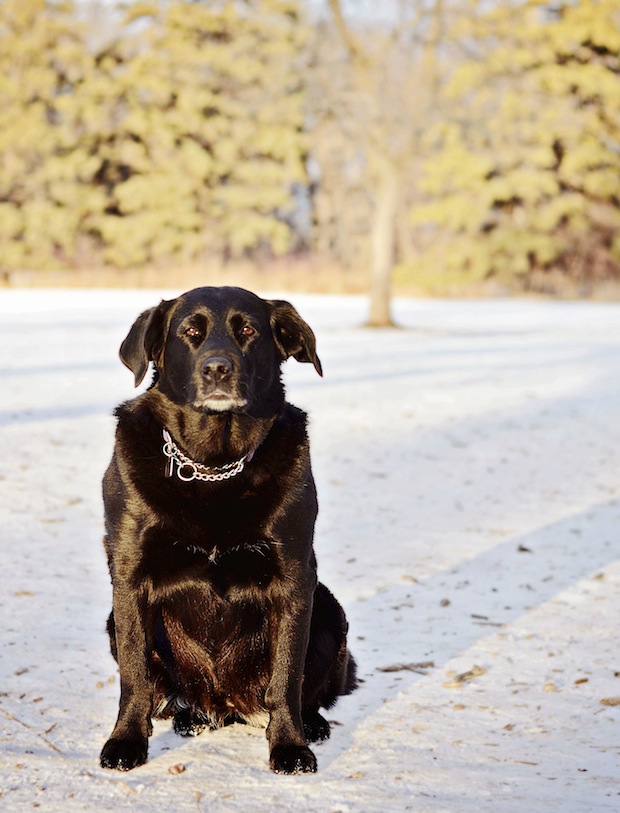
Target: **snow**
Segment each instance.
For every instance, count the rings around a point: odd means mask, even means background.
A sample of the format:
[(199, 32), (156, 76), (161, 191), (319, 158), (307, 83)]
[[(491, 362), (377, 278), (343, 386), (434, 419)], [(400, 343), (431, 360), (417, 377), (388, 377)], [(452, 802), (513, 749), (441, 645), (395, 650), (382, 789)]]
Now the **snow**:
[(0, 549), (2, 633), (0, 653), (0, 804), (13, 811), (134, 810), (372, 813), (413, 810), (422, 813), (503, 813), (616, 811), (620, 809), (618, 707), (600, 702), (620, 697), (620, 659), (617, 631), (620, 606), (620, 305), (527, 301), (396, 301), (399, 330), (362, 330), (366, 300), (353, 297), (288, 296), (316, 331), (325, 377), (291, 360), (285, 368), (289, 399), (309, 412), (313, 462), (321, 506), (316, 538), (320, 577), (341, 600), (350, 619), (350, 641), (364, 684), (327, 714), (334, 723), (330, 741), (316, 746), (319, 773), (285, 778), (269, 773), (264, 731), (238, 725), (188, 741), (174, 735), (168, 722), (156, 722), (147, 765), (126, 774), (101, 770), (97, 756), (116, 718), (119, 678), (103, 631), (112, 596), (102, 547), (100, 480), (113, 446), (113, 406), (133, 395), (132, 376), (118, 361), (117, 349), (137, 313), (175, 291), (7, 291), (0, 293), (2, 453), (0, 463), (3, 533)]

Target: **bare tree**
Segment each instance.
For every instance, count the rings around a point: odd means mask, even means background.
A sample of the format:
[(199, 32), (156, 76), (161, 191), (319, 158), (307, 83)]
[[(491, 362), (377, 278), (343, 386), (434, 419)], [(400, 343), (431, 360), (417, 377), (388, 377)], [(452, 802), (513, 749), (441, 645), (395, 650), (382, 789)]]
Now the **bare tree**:
[(369, 326), (388, 326), (392, 324), (391, 305), (392, 275), (396, 260), (396, 232), (406, 184), (410, 182), (415, 166), (418, 143), (432, 114), (440, 77), (438, 58), (443, 29), (443, 0), (401, 0), (395, 5), (393, 18), (370, 24), (368, 20), (357, 20), (354, 26), (345, 16), (341, 0), (328, 0), (332, 33), (336, 33), (344, 56), (342, 64), (348, 79), (346, 83), (332, 71), (325, 86), (324, 106), (329, 107), (331, 116), (337, 118), (342, 130), (363, 154), (366, 170), (366, 184), (371, 203), (371, 215), (369, 227), (370, 263), (370, 303)]

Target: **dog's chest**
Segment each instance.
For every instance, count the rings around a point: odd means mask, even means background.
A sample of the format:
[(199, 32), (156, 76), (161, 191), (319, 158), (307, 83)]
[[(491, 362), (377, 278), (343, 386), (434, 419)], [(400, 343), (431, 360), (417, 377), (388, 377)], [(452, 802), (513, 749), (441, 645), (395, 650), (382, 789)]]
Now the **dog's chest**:
[[(173, 589), (189, 582), (209, 587), (222, 595), (240, 591), (266, 589), (278, 572), (273, 543), (262, 539), (238, 542), (226, 545), (220, 545), (176, 539), (167, 541), (161, 540), (160, 545), (150, 548), (154, 554), (146, 563), (155, 586)], [(154, 547), (161, 548), (156, 554)]]

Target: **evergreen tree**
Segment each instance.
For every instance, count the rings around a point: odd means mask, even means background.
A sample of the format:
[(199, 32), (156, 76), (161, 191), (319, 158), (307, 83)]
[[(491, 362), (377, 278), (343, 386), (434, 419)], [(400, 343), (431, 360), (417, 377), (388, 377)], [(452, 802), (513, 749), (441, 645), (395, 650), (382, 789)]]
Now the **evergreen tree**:
[(412, 264), (418, 274), (429, 268), (440, 279), (527, 278), (532, 271), (557, 268), (580, 280), (620, 275), (620, 18), (620, 8), (615, 0), (585, 0), (560, 4), (531, 0), (515, 5), (496, 4), (462, 22), (456, 35), (477, 57), (460, 67), (449, 90), (453, 106), (452, 121), (444, 121), (427, 136), (428, 153), (422, 184), (428, 202), (414, 211), (414, 222), (436, 228), (427, 250)]
[(292, 238), (287, 221), (292, 205), (291, 185), (305, 181), (302, 94), (296, 60), (306, 34), (297, 3), (292, 0), (226, 0), (222, 2), (195, 2), (131, 3), (113, 39), (96, 51), (86, 26), (80, 23), (74, 4), (42, 0), (6, 0), (0, 4), (0, 213), (1, 269), (43, 268), (99, 258), (121, 267), (162, 261), (189, 262), (213, 252), (236, 255), (264, 247), (275, 253), (287, 250)]
[(304, 180), (301, 94), (294, 64), (301, 32), (296, 4), (282, 0), (257, 0), (253, 2), (200, 3), (183, 1), (149, 7), (142, 3), (129, 9), (128, 24), (141, 16), (141, 25), (133, 36), (128, 34), (99, 56), (97, 73), (90, 90), (90, 101), (97, 113), (90, 135), (101, 165), (95, 180), (106, 192), (107, 206), (88, 220), (92, 232), (100, 236), (107, 260), (121, 266), (170, 259), (190, 261), (214, 252), (237, 255), (265, 244), (274, 252), (285, 251), (292, 238), (283, 214), (291, 204), (291, 184)]
[(88, 68), (88, 59), (84, 45), (84, 31), (76, 20), (72, 3), (55, 3), (48, 0), (4, 0), (0, 5), (0, 245), (0, 268), (6, 270), (22, 267), (39, 268), (61, 263), (75, 254), (77, 238), (85, 206), (99, 205), (97, 190), (82, 187), (82, 179), (87, 177), (95, 163), (79, 149), (80, 134), (75, 128), (73, 102)]

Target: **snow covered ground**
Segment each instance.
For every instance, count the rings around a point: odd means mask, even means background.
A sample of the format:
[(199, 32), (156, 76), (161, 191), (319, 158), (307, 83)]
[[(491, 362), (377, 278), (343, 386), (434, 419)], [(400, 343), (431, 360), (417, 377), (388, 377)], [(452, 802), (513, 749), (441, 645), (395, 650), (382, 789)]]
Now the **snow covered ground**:
[(316, 541), (321, 579), (338, 595), (350, 618), (350, 641), (364, 684), (330, 712), (332, 739), (316, 747), (318, 774), (283, 778), (269, 773), (264, 731), (238, 725), (189, 741), (175, 736), (168, 722), (156, 722), (148, 764), (128, 774), (100, 770), (97, 757), (117, 715), (118, 679), (103, 630), (112, 597), (101, 544), (100, 479), (112, 449), (113, 406), (133, 395), (132, 376), (117, 359), (117, 348), (138, 312), (159, 300), (161, 291), (7, 291), (0, 293), (0, 492), (1, 496), (0, 807), (7, 810), (85, 811), (316, 811), (320, 813), (470, 813), (585, 813), (620, 810), (620, 699), (620, 331), (620, 305), (507, 301), (397, 301), (395, 309), (402, 330), (363, 331), (365, 300), (354, 298), (289, 296), (315, 330), (326, 377), (290, 360), (285, 367), (289, 399), (310, 412), (314, 467), (321, 505)]

